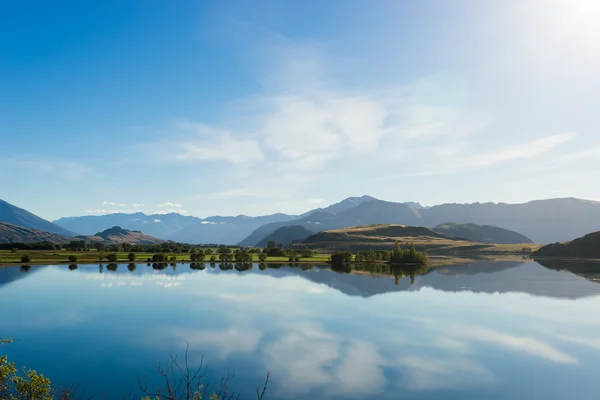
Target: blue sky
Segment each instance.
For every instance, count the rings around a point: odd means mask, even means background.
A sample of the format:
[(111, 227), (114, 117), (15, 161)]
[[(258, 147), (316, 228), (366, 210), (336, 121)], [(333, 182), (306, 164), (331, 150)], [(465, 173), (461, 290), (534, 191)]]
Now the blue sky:
[(427, 206), (445, 202), (521, 202), (535, 199), (572, 196), (600, 201), (600, 77), (600, 6), (594, 1), (352, 1), (264, 1), (259, 4), (245, 1), (170, 1), (86, 2), (7, 1), (0, 4), (0, 158), (3, 168), (0, 197), (46, 218), (120, 211), (166, 212), (171, 210), (199, 216), (301, 212), (354, 195), (366, 194), (392, 201), (418, 201)]

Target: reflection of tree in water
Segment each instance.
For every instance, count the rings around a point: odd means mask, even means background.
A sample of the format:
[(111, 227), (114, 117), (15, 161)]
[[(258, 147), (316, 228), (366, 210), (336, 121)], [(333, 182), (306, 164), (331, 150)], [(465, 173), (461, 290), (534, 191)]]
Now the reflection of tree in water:
[(70, 268), (68, 269), (72, 271), (78, 269), (78, 265), (76, 264), (71, 264), (67, 267)]
[(301, 267), (302, 271), (307, 271), (312, 269), (316, 266), (313, 264), (302, 264)]
[(131, 272), (135, 271), (137, 267), (135, 263), (130, 263), (128, 266), (128, 270)]
[(107, 265), (106, 269), (113, 272), (116, 272), (118, 268), (118, 265), (113, 263)]
[(369, 272), (373, 274), (390, 275), (394, 275), (396, 284), (397, 286), (403, 277), (409, 277), (412, 285), (417, 275), (423, 275), (427, 273), (428, 269), (427, 265), (404, 265), (382, 264), (358, 264), (354, 266), (354, 270)]
[(219, 266), (220, 270), (226, 271), (227, 270), (232, 270), (233, 268), (233, 264), (231, 263), (220, 263)]
[(20, 267), (21, 271), (26, 272), (28, 272), (31, 268), (31, 266), (29, 265), (23, 265)]
[(195, 262), (190, 264), (190, 269), (195, 270), (204, 270), (206, 267), (205, 263), (195, 263)]
[(267, 264), (268, 268), (277, 269), (281, 268), (285, 265), (281, 263), (274, 263), (272, 264)]
[(264, 271), (267, 267), (268, 266), (264, 263), (260, 263), (259, 265), (259, 269), (262, 271)]
[(331, 266), (331, 270), (337, 273), (344, 274), (348, 274), (352, 272), (352, 267), (350, 264), (342, 262), (332, 262)]
[(168, 266), (168, 264), (166, 263), (153, 263), (152, 266), (153, 269), (158, 270), (163, 270), (167, 268)]
[(235, 269), (239, 272), (243, 272), (252, 270), (253, 266), (253, 264), (251, 263), (236, 263), (235, 265)]

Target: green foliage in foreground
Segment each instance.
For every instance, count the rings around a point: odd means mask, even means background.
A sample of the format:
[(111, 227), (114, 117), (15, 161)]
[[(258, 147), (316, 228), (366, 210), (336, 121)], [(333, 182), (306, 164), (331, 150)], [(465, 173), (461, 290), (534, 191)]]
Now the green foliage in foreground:
[[(214, 386), (209, 384), (207, 376), (207, 370), (202, 363), (196, 368), (191, 367), (188, 362), (189, 343), (181, 360), (176, 356), (172, 355), (166, 365), (158, 365), (157, 371), (162, 379), (161, 385), (154, 389), (150, 388), (146, 380), (139, 382), (139, 388), (143, 395), (140, 400), (220, 400), (239, 399), (239, 394), (229, 392), (228, 387), (230, 380), (234, 377), (233, 372), (221, 378), (219, 384)], [(52, 386), (51, 380), (33, 370), (24, 370), (21, 375), (15, 363), (9, 361), (7, 356), (3, 354), (0, 358), (0, 399), (5, 400), (75, 400), (80, 398), (77, 393), (77, 387), (64, 389), (57, 389)], [(270, 376), (268, 372), (262, 388), (256, 388), (256, 400), (264, 400)], [(0, 346), (12, 343), (11, 339), (0, 339)]]

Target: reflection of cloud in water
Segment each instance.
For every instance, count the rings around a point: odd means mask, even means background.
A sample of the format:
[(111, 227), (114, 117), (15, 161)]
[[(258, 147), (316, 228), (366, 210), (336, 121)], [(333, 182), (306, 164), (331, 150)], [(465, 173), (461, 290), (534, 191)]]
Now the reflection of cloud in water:
[(414, 390), (448, 389), (469, 386), (489, 384), (493, 382), (494, 378), (491, 372), (481, 365), (471, 360), (462, 358), (448, 359), (440, 359), (429, 357), (422, 357), (413, 356), (401, 358), (400, 363), (403, 367), (403, 374), (405, 378), (407, 387)]
[(466, 326), (457, 332), (458, 336), (476, 341), (485, 342), (520, 352), (525, 353), (545, 359), (559, 363), (572, 364), (577, 364), (578, 360), (571, 356), (558, 350), (547, 344), (532, 338), (520, 337), (509, 335), (489, 329), (471, 326)]
[(311, 392), (318, 389), (332, 393), (346, 396), (353, 395), (357, 396), (377, 392), (385, 383), (385, 378), (380, 367), (386, 363), (379, 354), (375, 345), (365, 341), (354, 341), (350, 343), (345, 343), (337, 336), (326, 332), (311, 323), (300, 323), (289, 327), (287, 331), (280, 337), (267, 345), (264, 351), (265, 362), (269, 369), (277, 371), (276, 398), (306, 396)]
[(330, 390), (337, 393), (362, 395), (375, 392), (383, 387), (386, 381), (382, 371), (381, 366), (385, 364), (384, 360), (379, 354), (375, 345), (368, 342), (357, 342), (350, 345), (346, 352), (346, 356), (335, 373), (335, 378), (336, 382), (330, 388)]
[(434, 344), (440, 348), (457, 352), (468, 352), (469, 348), (468, 344), (464, 342), (450, 337), (445, 336), (435, 339)]
[(555, 336), (559, 339), (567, 342), (576, 344), (593, 349), (594, 350), (600, 351), (600, 339), (591, 339), (578, 337), (562, 336)]
[(185, 281), (187, 277), (183, 274), (173, 275), (168, 275), (163, 273), (159, 273), (140, 275), (136, 275), (116, 274), (108, 272), (103, 274), (93, 273), (83, 273), (87, 281), (101, 281), (100, 287), (104, 288), (123, 287), (128, 286), (137, 287), (144, 286), (145, 283), (155, 283), (156, 286), (161, 286), (165, 288), (177, 287), (180, 286), (180, 282)]
[(305, 395), (318, 386), (330, 384), (333, 379), (331, 369), (333, 364), (339, 356), (339, 343), (335, 336), (329, 334), (312, 325), (296, 325), (286, 333), (277, 339), (267, 344), (264, 352), (266, 364), (270, 370), (277, 371), (276, 397), (284, 397), (285, 393), (292, 397), (300, 395)]
[(190, 347), (199, 349), (208, 346), (218, 349), (221, 358), (225, 359), (232, 354), (237, 353), (250, 353), (255, 350), (262, 335), (258, 330), (252, 329), (239, 329), (233, 327), (223, 331), (209, 330), (179, 329), (174, 329), (174, 335), (182, 340), (190, 342)]

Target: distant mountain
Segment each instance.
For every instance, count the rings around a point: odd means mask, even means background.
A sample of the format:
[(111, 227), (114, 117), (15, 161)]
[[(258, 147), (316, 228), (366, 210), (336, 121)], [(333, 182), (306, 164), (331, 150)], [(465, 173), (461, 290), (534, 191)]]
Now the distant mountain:
[(291, 242), (299, 240), (304, 240), (314, 233), (301, 226), (285, 226), (280, 228), (257, 243), (256, 247), (266, 247), (269, 241), (273, 241), (278, 244), (280, 243), (285, 246)]
[(535, 256), (542, 257), (562, 257), (585, 258), (596, 258), (600, 259), (600, 231), (598, 231), (566, 243), (557, 243), (544, 246), (535, 252)]
[(302, 226), (308, 230), (313, 232), (357, 226), (376, 224), (399, 224), (418, 225), (420, 221), (419, 210), (404, 203), (396, 203), (379, 200), (372, 200), (359, 203), (356, 207), (354, 207), (335, 214), (324, 211), (317, 211), (303, 218), (291, 221), (262, 226), (256, 230), (239, 244), (246, 246), (254, 246), (263, 238), (269, 235), (279, 228), (283, 226), (295, 225)]
[(345, 199), (340, 202), (321, 209), (321, 208), (314, 210), (308, 213), (312, 213), (315, 211), (322, 211), (327, 212), (333, 214), (337, 214), (344, 211), (351, 209), (363, 203), (378, 200), (378, 199), (370, 196), (364, 195), (360, 197), (350, 197)]
[(52, 223), (35, 215), (30, 212), (15, 206), (3, 200), (0, 200), (0, 222), (6, 223), (26, 228), (36, 229), (59, 235), (70, 236), (75, 236), (75, 233), (62, 227)]
[(600, 203), (572, 198), (534, 201), (522, 204), (486, 203), (460, 204), (446, 204), (429, 207), (423, 207), (416, 203), (396, 203), (379, 200), (372, 200), (335, 214), (320, 215), (316, 213), (297, 219), (282, 223), (266, 225), (260, 227), (239, 244), (249, 246), (254, 245), (263, 238), (282, 226), (298, 225), (314, 232), (356, 226), (374, 224), (398, 224), (428, 227), (432, 228), (448, 222), (463, 224), (489, 225), (517, 232), (537, 243), (547, 243), (570, 240), (591, 231), (600, 230)]
[(243, 215), (232, 217), (213, 216), (204, 219), (196, 217), (183, 215), (176, 213), (148, 215), (141, 213), (128, 214), (120, 213), (98, 216), (67, 217), (56, 220), (55, 223), (66, 228), (71, 229), (86, 235), (91, 235), (112, 226), (120, 226), (125, 229), (142, 231), (150, 235), (163, 239), (186, 243), (235, 244), (244, 238), (261, 225), (275, 222), (288, 221), (297, 218), (297, 216), (282, 214), (276, 214), (265, 216), (251, 217)]
[(28, 228), (11, 224), (0, 222), (0, 243), (34, 243), (39, 242), (62, 243), (67, 243), (74, 238), (73, 237), (69, 237), (36, 229)]
[(513, 231), (488, 225), (465, 224), (449, 223), (444, 223), (433, 228), (434, 231), (450, 237), (462, 238), (482, 243), (512, 244), (533, 243), (533, 241), (525, 236)]
[(140, 212), (131, 214), (119, 213), (97, 216), (65, 217), (54, 221), (54, 223), (72, 231), (78, 232), (83, 235), (93, 235), (98, 232), (114, 226), (119, 226), (125, 229), (143, 231), (149, 235), (162, 238), (166, 238), (170, 235), (174, 234), (187, 227), (202, 220), (200, 218), (173, 213), (165, 214), (157, 214), (147, 215)]
[(165, 240), (146, 235), (139, 231), (131, 231), (117, 226), (101, 231), (92, 236), (80, 236), (80, 238), (84, 238), (85, 240), (110, 244), (118, 244), (122, 243), (137, 244), (157, 244), (164, 243)]
[(473, 223), (483, 225), (491, 225), (518, 232), (538, 243), (544, 244), (571, 240), (590, 232), (600, 230), (600, 202), (570, 198), (558, 199), (539, 200), (521, 204), (489, 203), (457, 204), (445, 204), (436, 206), (420, 211), (423, 218), (423, 225), (432, 227), (449, 221), (457, 223)]
[[(590, 232), (600, 230), (600, 203), (572, 198), (540, 200), (522, 204), (488, 203), (458, 204), (447, 204), (425, 207), (415, 202), (397, 203), (380, 200), (367, 196), (348, 198), (325, 208), (312, 210), (300, 215), (277, 214), (254, 217), (241, 215), (233, 217), (214, 216), (205, 219), (173, 213), (165, 215), (160, 214), (148, 215), (142, 213), (62, 218), (54, 222), (66, 229), (88, 235), (115, 225), (132, 230), (140, 230), (150, 235), (164, 239), (192, 243), (255, 245), (282, 226), (302, 226), (311, 232), (374, 224), (399, 224), (432, 228), (444, 223), (487, 225), (517, 232), (534, 242), (543, 244), (571, 240)], [(19, 225), (24, 225), (15, 222), (5, 221)]]
[(275, 214), (271, 215), (252, 217), (242, 215), (231, 217), (213, 216), (196, 222), (177, 232), (166, 237), (168, 239), (180, 242), (193, 243), (224, 244), (236, 244), (262, 225), (267, 224), (293, 220), (298, 216), (283, 214)]

